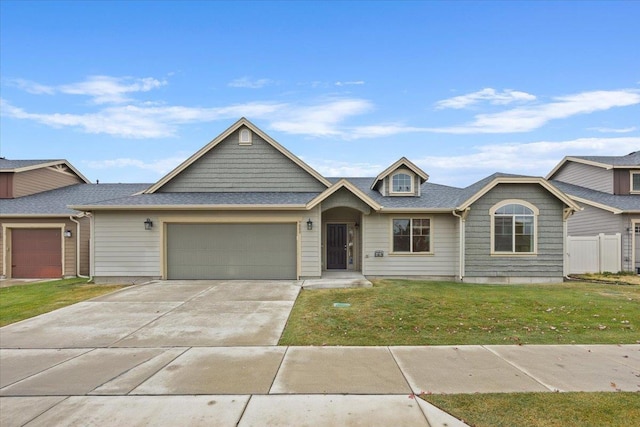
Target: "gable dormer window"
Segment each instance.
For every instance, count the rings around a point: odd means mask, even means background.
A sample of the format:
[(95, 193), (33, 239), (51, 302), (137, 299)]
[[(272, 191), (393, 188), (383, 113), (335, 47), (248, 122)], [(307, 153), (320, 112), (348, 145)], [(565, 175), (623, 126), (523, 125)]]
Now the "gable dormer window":
[(413, 194), (413, 177), (409, 174), (402, 172), (398, 172), (392, 176), (391, 183), (391, 194)]
[(252, 145), (252, 134), (250, 130), (245, 128), (240, 130), (239, 137), (239, 145)]

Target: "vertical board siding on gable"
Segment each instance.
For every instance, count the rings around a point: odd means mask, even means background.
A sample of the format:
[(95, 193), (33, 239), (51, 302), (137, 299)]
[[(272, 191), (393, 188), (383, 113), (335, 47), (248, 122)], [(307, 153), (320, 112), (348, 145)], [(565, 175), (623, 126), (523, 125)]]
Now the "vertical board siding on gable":
[[(319, 250), (320, 244), (320, 210), (318, 206), (310, 211), (298, 212), (271, 212), (265, 211), (247, 212), (229, 211), (188, 213), (184, 212), (140, 212), (136, 213), (120, 212), (96, 212), (94, 222), (95, 247), (94, 252), (95, 277), (122, 276), (158, 277), (162, 275), (162, 261), (161, 220), (168, 223), (175, 222), (203, 223), (210, 222), (252, 222), (265, 222), (265, 218), (272, 218), (276, 221), (300, 222), (300, 268), (301, 276), (310, 277), (319, 277), (321, 273)], [(144, 230), (143, 222), (148, 216), (154, 223), (153, 230)], [(306, 222), (310, 218), (314, 225), (313, 230), (306, 230)]]
[[(470, 277), (556, 277), (561, 278), (563, 274), (563, 203), (538, 184), (499, 184), (474, 203), (466, 220), (465, 276)], [(537, 255), (491, 256), (491, 222), (489, 210), (492, 206), (506, 199), (517, 199), (527, 201), (537, 207), (540, 211), (537, 221)]]
[[(631, 186), (631, 173), (632, 169), (614, 169), (614, 194), (622, 195), (626, 195), (630, 194)], [(639, 168), (636, 172), (640, 172)], [(633, 170), (634, 172), (637, 170)]]
[[(363, 235), (363, 274), (374, 276), (444, 276), (453, 277), (458, 275), (458, 219), (449, 214), (428, 214), (422, 215), (414, 213), (410, 214), (374, 214), (363, 217), (362, 231)], [(433, 255), (388, 255), (392, 249), (391, 240), (391, 219), (402, 217), (430, 217), (432, 222), (431, 226), (432, 232), (431, 242)], [(384, 251), (384, 257), (373, 257), (376, 250)]]
[(236, 131), (184, 170), (177, 176), (160, 189), (159, 192), (305, 192), (324, 191), (326, 187), (260, 137), (254, 133), (252, 145), (238, 145), (238, 139), (239, 131)]
[(553, 179), (571, 184), (576, 185), (611, 194), (613, 194), (614, 186), (613, 182), (614, 178), (612, 169), (608, 170), (603, 168), (569, 161), (556, 173)]
[(38, 193), (75, 184), (83, 183), (83, 181), (74, 174), (54, 170), (50, 168), (42, 168), (16, 173), (14, 174), (13, 183), (13, 196), (15, 198)]
[[(155, 214), (148, 212), (129, 213), (125, 212), (95, 212), (94, 217), (94, 277), (123, 276), (159, 277), (161, 273), (161, 231)], [(151, 230), (145, 230), (143, 222), (149, 216), (156, 226)]]

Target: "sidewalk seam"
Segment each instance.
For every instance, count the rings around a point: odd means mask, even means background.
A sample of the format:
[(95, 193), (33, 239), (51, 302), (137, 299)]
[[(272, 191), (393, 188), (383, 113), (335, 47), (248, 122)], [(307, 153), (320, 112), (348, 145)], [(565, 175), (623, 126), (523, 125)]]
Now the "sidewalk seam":
[(551, 386), (540, 380), (533, 375), (524, 368), (519, 366), (515, 363), (508, 360), (492, 349), (482, 345), (481, 347), (490, 352), (508, 364), (524, 374), (550, 391), (555, 392), (560, 392), (564, 391), (564, 390)]

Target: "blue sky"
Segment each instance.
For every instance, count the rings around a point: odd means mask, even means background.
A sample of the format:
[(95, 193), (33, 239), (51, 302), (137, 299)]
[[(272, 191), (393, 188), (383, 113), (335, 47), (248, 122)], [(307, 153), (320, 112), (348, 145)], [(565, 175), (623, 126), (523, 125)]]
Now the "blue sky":
[(1, 0), (0, 5), (0, 155), (10, 159), (67, 159), (90, 179), (105, 182), (155, 182), (243, 115), (325, 176), (374, 176), (404, 155), (428, 173), (432, 182), (464, 187), (496, 171), (544, 176), (566, 155), (623, 155), (640, 148), (640, 2), (334, 2), (137, 2), (23, 1)]

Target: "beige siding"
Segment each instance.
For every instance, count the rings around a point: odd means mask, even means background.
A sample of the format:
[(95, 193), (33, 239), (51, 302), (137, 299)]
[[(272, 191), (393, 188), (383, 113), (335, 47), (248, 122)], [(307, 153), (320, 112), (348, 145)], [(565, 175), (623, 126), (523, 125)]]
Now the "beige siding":
[[(18, 227), (25, 227), (29, 226), (45, 228), (59, 228), (59, 224), (65, 224), (64, 230), (72, 230), (72, 238), (63, 238), (63, 263), (64, 267), (63, 276), (77, 276), (76, 265), (76, 225), (68, 218), (59, 218), (53, 217), (51, 218), (33, 218), (15, 219), (17, 218), (6, 219), (0, 222), (0, 254), (5, 254), (5, 249), (4, 245), (5, 239), (10, 246), (10, 234), (4, 237), (2, 224), (19, 224)], [(2, 259), (0, 257), (0, 276), (4, 276), (11, 273), (4, 270)], [(7, 253), (7, 263), (10, 263), (10, 253), (11, 249), (9, 245), (6, 249)], [(88, 239), (88, 233), (83, 240)]]
[(553, 179), (571, 184), (576, 185), (611, 194), (613, 194), (614, 186), (614, 178), (612, 169), (608, 170), (603, 168), (588, 165), (569, 161), (554, 175)]
[[(232, 211), (191, 213), (187, 212), (94, 212), (95, 241), (94, 246), (94, 275), (102, 279), (110, 277), (162, 277), (163, 272), (163, 223), (216, 222), (300, 222), (300, 274), (304, 277), (319, 277), (321, 273), (319, 256), (320, 238), (320, 226), (319, 207), (311, 211), (299, 212), (270, 212), (266, 211), (248, 212), (240, 212)], [(143, 223), (148, 216), (155, 224), (151, 231), (144, 230)], [(315, 223), (312, 231), (306, 230), (306, 223), (309, 218)]]
[[(368, 216), (363, 216), (362, 232), (363, 236), (363, 274), (373, 276), (430, 276), (455, 277), (458, 272), (458, 220), (451, 214), (432, 214), (428, 215), (410, 214), (373, 214)], [(392, 237), (391, 220), (395, 217), (424, 217), (431, 217), (431, 242), (433, 255), (389, 255), (392, 249), (391, 235)], [(384, 251), (384, 257), (373, 257), (376, 250)]]
[(38, 193), (75, 184), (84, 183), (81, 179), (74, 174), (56, 169), (52, 167), (44, 168), (26, 171), (14, 174), (13, 183), (13, 196), (15, 198)]
[(177, 176), (161, 188), (159, 192), (312, 192), (326, 190), (325, 186), (288, 158), (281, 153), (270, 144), (253, 133), (253, 145), (238, 145), (238, 139), (239, 129), (184, 170)]

